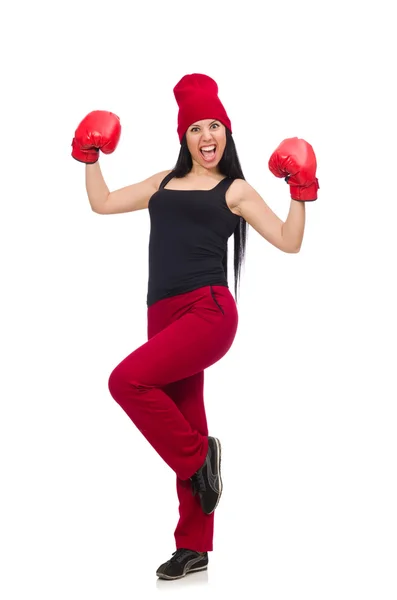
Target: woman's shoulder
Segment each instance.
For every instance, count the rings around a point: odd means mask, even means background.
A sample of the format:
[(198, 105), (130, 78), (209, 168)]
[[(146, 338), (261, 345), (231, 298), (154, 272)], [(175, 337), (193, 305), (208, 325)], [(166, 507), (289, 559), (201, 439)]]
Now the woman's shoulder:
[(165, 178), (173, 172), (173, 169), (166, 169), (168, 170), (161, 171), (153, 175), (152, 178), (154, 184), (157, 190), (160, 186), (160, 185)]
[(242, 178), (234, 178), (232, 183), (229, 189), (230, 189), (230, 195), (234, 197), (238, 197), (242, 195), (246, 190), (250, 188), (250, 186), (246, 180)]

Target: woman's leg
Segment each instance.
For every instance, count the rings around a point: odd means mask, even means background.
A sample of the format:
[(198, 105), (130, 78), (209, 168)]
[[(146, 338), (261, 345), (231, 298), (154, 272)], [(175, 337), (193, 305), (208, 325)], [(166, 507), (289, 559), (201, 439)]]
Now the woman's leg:
[(109, 378), (109, 389), (112, 395), (157, 452), (174, 471), (181, 480), (187, 480), (202, 466), (207, 456), (208, 438), (192, 426), (175, 403), (164, 390), (165, 386), (202, 372), (225, 355), (233, 342), (237, 330), (238, 318), (235, 302), (229, 290), (220, 286), (208, 286), (199, 290), (161, 301), (155, 305), (153, 312), (158, 323), (162, 321), (162, 313), (170, 324), (153, 336), (144, 344), (128, 356), (114, 369)]
[[(214, 513), (207, 515), (202, 510), (198, 496), (193, 496), (189, 482), (184, 481), (177, 477), (176, 483), (179, 502), (179, 513), (180, 517), (174, 533), (176, 548), (186, 548), (200, 552), (213, 551)], [(166, 386), (164, 390), (172, 399), (191, 426), (203, 436), (207, 436), (208, 432), (204, 401), (204, 372), (202, 371), (193, 376)]]

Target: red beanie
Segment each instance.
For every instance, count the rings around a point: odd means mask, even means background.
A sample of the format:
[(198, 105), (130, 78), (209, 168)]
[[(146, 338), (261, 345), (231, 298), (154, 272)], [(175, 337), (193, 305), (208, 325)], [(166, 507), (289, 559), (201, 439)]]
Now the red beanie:
[(194, 73), (190, 75), (185, 75), (174, 88), (174, 92), (175, 98), (179, 107), (178, 120), (178, 136), (181, 141), (189, 126), (196, 121), (206, 119), (217, 119), (231, 131), (231, 123), (223, 106), (218, 96), (218, 87), (216, 82), (208, 76), (203, 74)]

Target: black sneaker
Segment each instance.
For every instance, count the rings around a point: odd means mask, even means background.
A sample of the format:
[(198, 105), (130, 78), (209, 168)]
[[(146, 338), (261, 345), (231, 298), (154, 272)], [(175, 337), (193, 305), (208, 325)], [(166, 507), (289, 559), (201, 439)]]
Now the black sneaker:
[(187, 549), (182, 548), (175, 551), (170, 559), (158, 568), (156, 574), (159, 578), (163, 579), (172, 580), (181, 578), (185, 576), (189, 573), (206, 570), (208, 565), (208, 552), (201, 553)]
[(208, 453), (204, 465), (190, 478), (191, 482), (193, 495), (199, 494), (202, 509), (205, 514), (210, 514), (214, 511), (218, 504), (222, 493), (222, 483), (220, 470), (221, 456), (221, 446), (219, 440), (213, 437), (208, 437)]

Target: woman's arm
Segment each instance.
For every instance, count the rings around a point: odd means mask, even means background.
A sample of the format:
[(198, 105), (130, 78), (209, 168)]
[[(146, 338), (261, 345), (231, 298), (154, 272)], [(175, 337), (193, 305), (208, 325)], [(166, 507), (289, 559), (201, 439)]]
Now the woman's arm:
[(162, 180), (171, 170), (158, 173), (138, 183), (110, 192), (103, 177), (98, 160), (95, 164), (86, 164), (86, 188), (90, 204), (93, 211), (99, 214), (111, 214), (131, 212), (147, 208), (151, 196), (157, 191)]
[(287, 241), (287, 245), (296, 248), (295, 252), (299, 252), (303, 241), (305, 225), (305, 202), (298, 201), (291, 199), (290, 209), (286, 220), (282, 227), (282, 233), (283, 239)]
[(274, 246), (287, 253), (296, 253), (300, 251), (304, 233), (305, 223), (305, 203), (292, 200), (286, 221), (284, 222), (274, 213), (255, 189), (244, 180), (240, 179), (235, 181), (231, 188), (236, 187), (233, 191), (236, 199), (234, 205), (238, 212), (246, 221), (250, 225), (265, 239)]
[(99, 164), (99, 160), (93, 164), (86, 164), (85, 171), (86, 190), (88, 195), (88, 197), (92, 210), (97, 213), (101, 213), (110, 193), (104, 179)]

